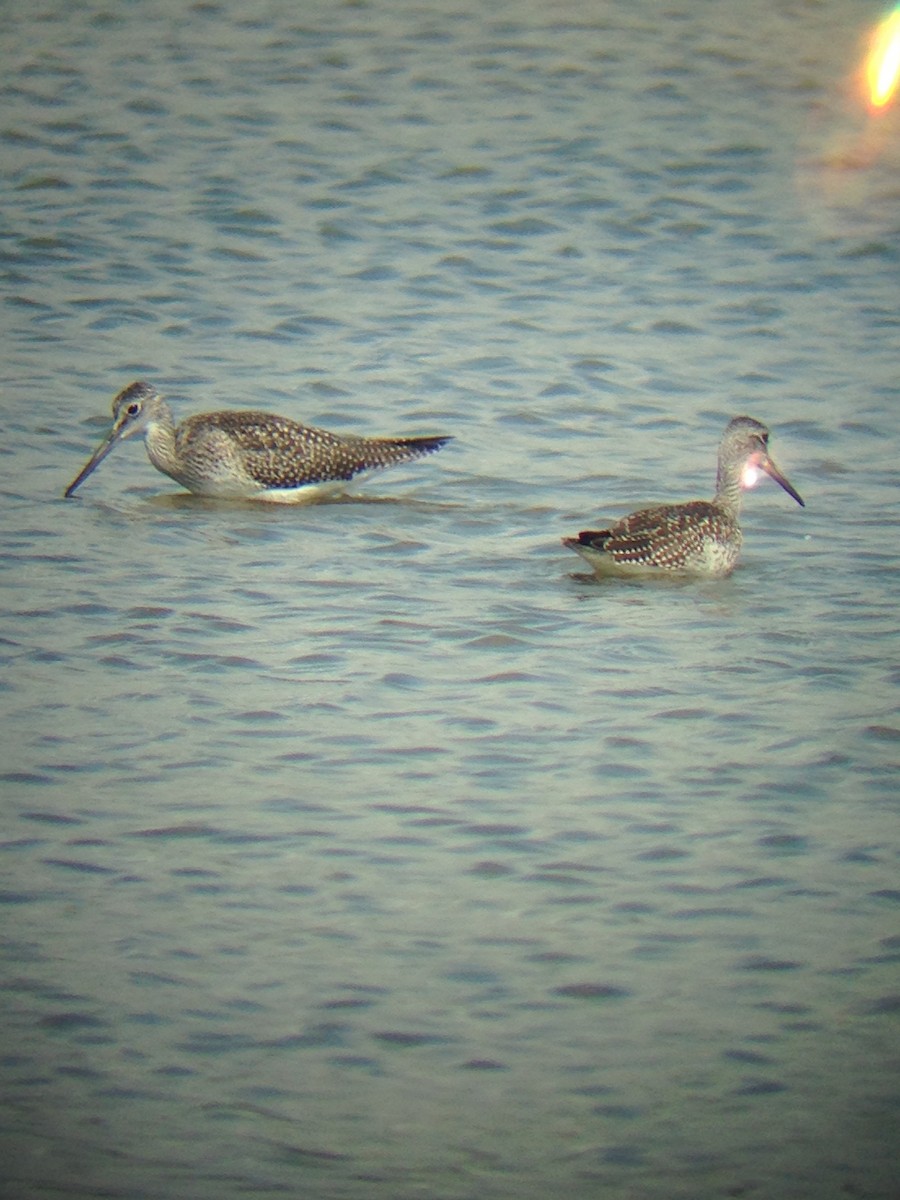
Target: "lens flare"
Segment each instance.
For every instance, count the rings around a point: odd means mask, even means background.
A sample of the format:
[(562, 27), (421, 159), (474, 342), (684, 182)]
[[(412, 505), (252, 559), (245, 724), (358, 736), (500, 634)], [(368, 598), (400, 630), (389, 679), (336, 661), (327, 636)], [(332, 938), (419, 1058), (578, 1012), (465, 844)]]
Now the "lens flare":
[(755, 486), (760, 477), (761, 473), (760, 469), (756, 464), (751, 461), (746, 464), (742, 472), (742, 488), (749, 489)]
[(865, 73), (869, 103), (873, 110), (884, 109), (895, 97), (900, 79), (900, 4), (876, 27), (865, 64)]

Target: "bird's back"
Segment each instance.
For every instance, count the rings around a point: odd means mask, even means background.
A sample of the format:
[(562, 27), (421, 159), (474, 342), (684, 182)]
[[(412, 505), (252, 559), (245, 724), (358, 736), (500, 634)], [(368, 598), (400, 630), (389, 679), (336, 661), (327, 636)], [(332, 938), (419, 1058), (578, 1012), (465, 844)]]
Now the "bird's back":
[(417, 458), (435, 451), (451, 439), (445, 436), (380, 438), (338, 434), (312, 426), (307, 426), (275, 414), (255, 411), (222, 411), (188, 417), (176, 430), (176, 442), (179, 458), (197, 468), (219, 471), (226, 463), (236, 478), (254, 483), (257, 490), (293, 490), (325, 482), (346, 482), (363, 473)]
[(566, 539), (566, 544), (587, 559), (596, 568), (605, 568), (614, 573), (656, 572), (660, 571), (711, 574), (725, 574), (733, 568), (741, 546), (741, 532), (737, 520), (722, 507), (711, 502), (699, 500), (680, 504), (659, 505), (632, 513), (607, 529), (582, 531), (574, 538)]

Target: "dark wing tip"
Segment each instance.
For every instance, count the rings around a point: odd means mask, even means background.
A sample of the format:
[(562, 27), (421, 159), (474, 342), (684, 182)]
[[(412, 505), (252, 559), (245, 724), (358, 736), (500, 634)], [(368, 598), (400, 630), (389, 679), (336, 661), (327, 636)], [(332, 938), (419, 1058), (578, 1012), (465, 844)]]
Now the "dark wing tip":
[(610, 530), (585, 530), (579, 532), (575, 537), (563, 538), (563, 543), (573, 549), (579, 546), (589, 546), (601, 551), (605, 546), (605, 544), (610, 535)]
[(435, 452), (454, 439), (451, 435), (438, 435), (436, 436), (430, 436), (410, 438), (408, 444), (412, 447), (418, 449), (420, 453), (426, 454)]
[(374, 439), (374, 444), (382, 449), (386, 456), (385, 461), (378, 464), (385, 466), (391, 463), (399, 463), (431, 454), (439, 450), (447, 443), (454, 439), (448, 435), (437, 435), (435, 436), (414, 436), (398, 438)]

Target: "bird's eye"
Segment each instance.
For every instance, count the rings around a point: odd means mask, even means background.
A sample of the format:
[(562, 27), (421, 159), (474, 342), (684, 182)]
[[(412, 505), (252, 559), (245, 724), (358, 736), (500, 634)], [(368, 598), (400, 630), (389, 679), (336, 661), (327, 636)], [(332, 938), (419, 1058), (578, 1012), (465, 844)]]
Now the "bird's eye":
[(135, 416), (139, 414), (140, 410), (140, 405), (136, 403), (131, 403), (128, 407), (126, 411), (129, 416)]

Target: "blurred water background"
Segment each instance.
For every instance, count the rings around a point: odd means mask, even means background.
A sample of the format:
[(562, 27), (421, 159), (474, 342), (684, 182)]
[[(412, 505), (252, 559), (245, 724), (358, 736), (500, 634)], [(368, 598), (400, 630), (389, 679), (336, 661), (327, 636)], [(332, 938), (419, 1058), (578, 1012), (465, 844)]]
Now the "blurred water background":
[[(274, 1195), (372, 1200), (469, 1200), (897, 1197), (900, 908), (898, 880), (897, 548), (900, 116), (867, 112), (854, 76), (880, 8), (863, 2), (427, 0), (35, 3), (2, 6), (2, 688), (3, 935), (0, 1171), (6, 1196), (205, 1200)], [(442, 454), (369, 481), (351, 501), (301, 508), (216, 503), (185, 495), (129, 442), (67, 502), (60, 495), (108, 426), (111, 396), (134, 378), (157, 384), (180, 416), (217, 407), (260, 407), (340, 431), (454, 434)], [(803, 511), (768, 480), (746, 499), (744, 561), (730, 580), (700, 584), (599, 584), (558, 539), (648, 502), (712, 495), (716, 446), (728, 418), (742, 411), (771, 425), (773, 454), (808, 503)]]

